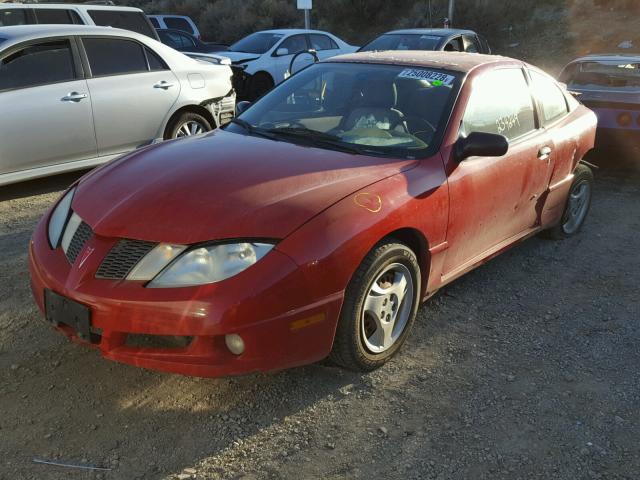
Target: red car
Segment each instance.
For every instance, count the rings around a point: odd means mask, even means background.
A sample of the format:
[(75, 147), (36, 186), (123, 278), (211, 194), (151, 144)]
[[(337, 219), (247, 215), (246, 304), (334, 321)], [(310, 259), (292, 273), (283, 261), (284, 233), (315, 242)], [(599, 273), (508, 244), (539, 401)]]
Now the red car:
[(342, 366), (366, 371), (379, 366), (396, 353), (408, 335), (420, 303), (443, 286), (516, 243), (542, 231), (560, 239), (578, 232), (590, 207), (593, 176), (580, 162), (595, 140), (596, 117), (543, 72), (520, 61), (494, 56), (441, 52), (381, 52), (348, 55), (315, 64), (290, 78), (245, 110), (231, 125), (209, 134), (147, 147), (92, 172), (73, 185), (39, 223), (29, 249), (33, 294), (46, 319), (71, 339), (96, 347), (106, 358), (139, 366), (197, 376), (216, 376), (282, 369), (320, 360), (328, 356)]

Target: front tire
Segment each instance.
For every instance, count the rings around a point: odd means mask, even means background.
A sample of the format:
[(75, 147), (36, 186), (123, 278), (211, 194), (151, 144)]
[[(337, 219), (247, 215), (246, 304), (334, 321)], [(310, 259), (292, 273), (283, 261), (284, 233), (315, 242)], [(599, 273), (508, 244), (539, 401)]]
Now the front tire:
[(421, 288), (421, 278), (419, 265), (415, 253), (405, 245), (391, 239), (376, 246), (366, 257), (356, 271), (347, 289), (330, 358), (335, 363), (349, 369), (359, 371), (371, 371), (383, 365), (398, 351), (406, 339), (415, 320), (419, 303)]
[(259, 72), (253, 77), (251, 81), (250, 96), (250, 100), (254, 101), (263, 95), (274, 87), (275, 83), (271, 76), (268, 74), (263, 72)]
[(165, 140), (172, 139), (181, 138), (200, 134), (208, 132), (212, 130), (212, 126), (208, 119), (199, 114), (191, 112), (185, 112), (180, 115), (169, 124), (165, 133)]
[(546, 231), (545, 234), (548, 238), (555, 239), (564, 239), (577, 234), (581, 229), (590, 209), (593, 192), (594, 178), (593, 174), (590, 168), (585, 165), (579, 164), (574, 173), (574, 177), (560, 223)]

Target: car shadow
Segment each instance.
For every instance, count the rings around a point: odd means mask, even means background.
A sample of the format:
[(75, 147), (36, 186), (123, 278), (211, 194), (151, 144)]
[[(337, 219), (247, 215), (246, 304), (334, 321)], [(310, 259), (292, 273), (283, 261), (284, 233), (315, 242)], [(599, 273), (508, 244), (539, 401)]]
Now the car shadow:
[(65, 190), (70, 185), (85, 174), (91, 170), (82, 170), (78, 171), (41, 178), (17, 183), (3, 186), (0, 186), (0, 201), (4, 201), (28, 197)]

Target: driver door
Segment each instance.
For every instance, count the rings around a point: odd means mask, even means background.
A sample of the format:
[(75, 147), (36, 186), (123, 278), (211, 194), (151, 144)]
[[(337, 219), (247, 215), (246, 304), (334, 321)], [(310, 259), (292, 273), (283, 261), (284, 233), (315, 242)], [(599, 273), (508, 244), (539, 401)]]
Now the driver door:
[(540, 152), (549, 142), (548, 133), (537, 123), (531, 92), (522, 68), (512, 67), (493, 70), (476, 77), (468, 88), (472, 88), (459, 133), (464, 136), (474, 132), (483, 132), (503, 135), (509, 140), (509, 149), (506, 155), (499, 157), (470, 157), (455, 165), (449, 177), (450, 201), (450, 217), (447, 238), (448, 248), (443, 271), (444, 281), (459, 274), (496, 251), (532, 231), (537, 226), (541, 199), (548, 179), (549, 165), (548, 156), (541, 156)]

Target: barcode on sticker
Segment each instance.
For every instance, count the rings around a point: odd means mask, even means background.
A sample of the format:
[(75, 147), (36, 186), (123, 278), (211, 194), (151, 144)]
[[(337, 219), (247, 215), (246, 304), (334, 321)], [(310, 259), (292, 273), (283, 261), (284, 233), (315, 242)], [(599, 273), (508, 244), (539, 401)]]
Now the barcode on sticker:
[(441, 82), (442, 85), (449, 85), (453, 82), (455, 78), (454, 76), (438, 72), (428, 70), (416, 69), (404, 69), (398, 76), (398, 78), (406, 78), (422, 80), (433, 81)]

